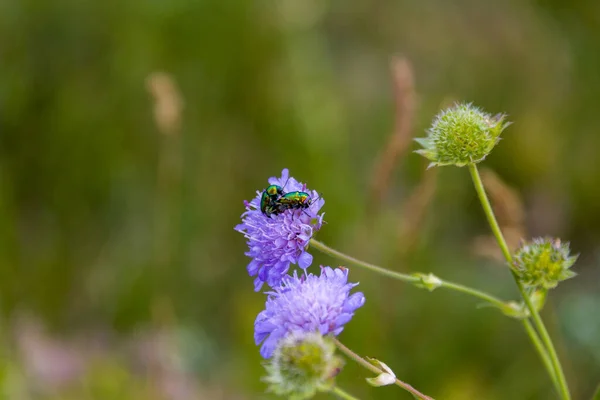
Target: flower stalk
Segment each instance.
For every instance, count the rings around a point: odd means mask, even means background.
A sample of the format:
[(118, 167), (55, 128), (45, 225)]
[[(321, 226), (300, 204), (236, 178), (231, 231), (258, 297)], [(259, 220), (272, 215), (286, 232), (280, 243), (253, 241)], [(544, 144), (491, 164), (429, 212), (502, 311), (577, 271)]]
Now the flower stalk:
[[(323, 243), (314, 239), (310, 239), (310, 246), (330, 256), (338, 259), (347, 263), (391, 278), (423, 287), (424, 277), (432, 275), (418, 274), (405, 274), (389, 270), (373, 264), (362, 261), (331, 248)], [(505, 310), (510, 307), (509, 304), (489, 294), (482, 291), (459, 284), (451, 282), (435, 277), (437, 281), (436, 287), (442, 287), (469, 295), (483, 300), (491, 305), (500, 309)]]
[(359, 399), (351, 395), (337, 386), (334, 386), (330, 391), (339, 398), (345, 400), (359, 400)]
[[(551, 378), (556, 381), (560, 395), (565, 400), (571, 399), (567, 383), (560, 361), (548, 332), (536, 308), (532, 303), (531, 299), (515, 273), (511, 268), (511, 273), (533, 321), (533, 323), (538, 331), (554, 371), (554, 374), (550, 374)], [(469, 170), (478, 196), (491, 229), (506, 260), (510, 266), (512, 263), (512, 256), (498, 223), (486, 193), (476, 165), (474, 164), (469, 164)], [(527, 331), (539, 352), (539, 345), (534, 338), (530, 329), (526, 328)]]
[[(336, 338), (334, 336), (333, 341), (341, 352), (342, 352), (351, 359), (355, 361), (359, 364), (373, 373), (379, 374), (387, 372), (372, 364), (357, 354), (343, 344)], [(423, 394), (409, 384), (400, 380), (396, 378), (394, 384), (398, 386), (407, 391), (417, 398), (423, 400), (434, 400), (433, 398)]]
[[(526, 315), (519, 310), (515, 309), (511, 304), (503, 301), (485, 292), (459, 284), (443, 280), (436, 277), (440, 283), (437, 287), (442, 287), (476, 297), (503, 311), (504, 314), (509, 316), (522, 319), (522, 323), (525, 329), (554, 383), (558, 391), (559, 387), (553, 364), (540, 338), (528, 319), (525, 319)], [(311, 238), (310, 245), (323, 253), (358, 267), (405, 282), (413, 284), (417, 286), (421, 286), (422, 278), (418, 278), (421, 274), (408, 275), (393, 271), (362, 261), (333, 249), (321, 242)]]

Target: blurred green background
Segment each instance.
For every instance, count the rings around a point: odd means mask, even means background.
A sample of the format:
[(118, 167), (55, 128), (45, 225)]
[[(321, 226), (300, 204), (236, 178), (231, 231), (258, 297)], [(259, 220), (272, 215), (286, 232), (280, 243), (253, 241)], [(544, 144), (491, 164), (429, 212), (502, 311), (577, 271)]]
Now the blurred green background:
[[(523, 201), (507, 198), (498, 182), (497, 207), (504, 199), (525, 213), (524, 221), (507, 210), (505, 225), (524, 235), (554, 235), (570, 241), (581, 257), (573, 269), (580, 275), (555, 289), (543, 314), (560, 353), (575, 399), (590, 399), (600, 377), (599, 259), (600, 255), (600, 119), (600, 3), (596, 1), (455, 1), (179, 0), (81, 1), (5, 0), (0, 2), (0, 369), (1, 399), (270, 399), (259, 379), (264, 371), (252, 336), (254, 319), (264, 305), (265, 295), (253, 292), (252, 279), (246, 275), (245, 238), (233, 230), (248, 200), (284, 168), (323, 194), (327, 223), (318, 235), (323, 242), (355, 256), (403, 272), (423, 271), (482, 288), (508, 300), (518, 295), (509, 273), (489, 249), (488, 229), (465, 169), (447, 168), (426, 171), (426, 160), (410, 152), (417, 146), (406, 141), (394, 151), (394, 121), (412, 121), (405, 133), (420, 137), (440, 108), (455, 100), (471, 101), (493, 113), (506, 111), (514, 122), (483, 166), (492, 169)], [(384, 360), (399, 377), (437, 399), (554, 399), (551, 385), (520, 324), (491, 309), (478, 309), (474, 299), (441, 289), (431, 293), (352, 268), (350, 279), (360, 282), (368, 301), (339, 338), (357, 352)], [(407, 399), (411, 396), (394, 387), (372, 388), (365, 384), (366, 371), (349, 361), (337, 382), (360, 399)], [(397, 103), (390, 63), (393, 56), (403, 57), (405, 94), (415, 113), (403, 115)], [(338, 265), (337, 261), (314, 252), (315, 264)], [(390, 172), (388, 183), (375, 179), (380, 170)]]

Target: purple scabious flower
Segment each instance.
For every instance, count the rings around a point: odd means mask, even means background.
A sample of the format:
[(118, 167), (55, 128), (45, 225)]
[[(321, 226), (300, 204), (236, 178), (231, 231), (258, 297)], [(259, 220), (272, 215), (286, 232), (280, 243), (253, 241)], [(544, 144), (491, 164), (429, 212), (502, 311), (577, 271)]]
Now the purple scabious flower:
[(344, 325), (350, 321), (355, 311), (364, 304), (365, 300), (363, 293), (359, 292), (350, 295), (350, 291), (358, 283), (347, 283), (348, 269), (340, 268), (321, 267), (321, 276), (310, 274), (298, 277), (296, 270), (293, 276), (287, 276), (282, 282), (280, 286), (267, 294), (266, 309), (259, 314), (255, 322), (255, 331), (254, 338), (257, 345), (262, 344), (260, 352), (264, 358), (270, 358), (280, 339), (293, 332), (317, 332), (323, 335), (331, 333), (336, 336), (342, 332)]
[(235, 230), (245, 235), (249, 249), (245, 254), (253, 259), (246, 267), (250, 276), (256, 276), (254, 283), (255, 291), (259, 291), (265, 282), (271, 287), (277, 287), (288, 271), (291, 264), (296, 264), (304, 270), (312, 264), (313, 256), (306, 251), (310, 239), (321, 228), (323, 221), (323, 214), (318, 214), (324, 202), (316, 191), (307, 189), (305, 185), (300, 183), (289, 175), (288, 169), (284, 169), (280, 178), (272, 177), (268, 180), (269, 184), (281, 186), (285, 192), (302, 191), (310, 194), (311, 202), (309, 207), (305, 209), (287, 210), (280, 213), (267, 216), (260, 211), (260, 204), (262, 192), (257, 191), (256, 197), (249, 202), (245, 202), (246, 210), (242, 215), (242, 223), (236, 226)]

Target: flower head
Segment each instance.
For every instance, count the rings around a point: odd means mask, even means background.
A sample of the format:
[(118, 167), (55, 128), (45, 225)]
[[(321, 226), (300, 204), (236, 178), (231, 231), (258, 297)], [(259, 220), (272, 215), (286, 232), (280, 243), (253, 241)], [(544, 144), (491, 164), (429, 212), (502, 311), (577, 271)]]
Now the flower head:
[(267, 216), (261, 211), (260, 207), (262, 192), (257, 192), (257, 196), (246, 204), (246, 210), (242, 215), (242, 223), (236, 226), (235, 230), (245, 235), (249, 249), (245, 254), (253, 259), (246, 267), (250, 276), (256, 276), (254, 282), (255, 290), (259, 291), (265, 282), (271, 287), (277, 287), (288, 271), (291, 264), (297, 264), (304, 270), (312, 264), (313, 257), (306, 250), (312, 236), (321, 228), (323, 221), (323, 214), (318, 214), (324, 202), (315, 190), (309, 191), (305, 186), (289, 176), (288, 170), (284, 169), (280, 178), (273, 177), (268, 180), (269, 184), (279, 186), (287, 193), (297, 191), (305, 192), (310, 196), (311, 202), (307, 208), (299, 209), (287, 209)]
[(493, 116), (470, 104), (456, 104), (455, 106), (439, 113), (436, 117), (431, 127), (427, 132), (427, 137), (415, 139), (424, 148), (416, 151), (431, 161), (430, 166), (439, 166), (450, 165), (463, 166), (483, 161), (499, 141), (500, 134), (510, 123), (505, 120), (506, 115), (500, 114)]
[(358, 291), (350, 296), (350, 290), (358, 284), (347, 283), (348, 272), (347, 268), (338, 268), (322, 267), (320, 276), (309, 274), (298, 277), (296, 270), (293, 276), (288, 276), (283, 280), (281, 285), (270, 292), (266, 302), (266, 309), (259, 314), (255, 322), (255, 344), (262, 343), (261, 354), (264, 358), (270, 358), (280, 339), (292, 332), (317, 332), (323, 335), (331, 333), (336, 336), (341, 333), (345, 324), (351, 320), (355, 310), (362, 306), (365, 301), (364, 295)]
[(570, 256), (569, 243), (561, 243), (560, 239), (536, 238), (532, 242), (524, 243), (515, 253), (511, 267), (521, 281), (526, 287), (548, 289), (556, 287), (559, 282), (570, 278), (576, 275), (570, 268), (576, 261), (579, 256)]
[(308, 333), (304, 332), (292, 332), (279, 341), (271, 359), (265, 365), (268, 374), (263, 380), (269, 384), (268, 390), (278, 395), (297, 400), (312, 398), (317, 391), (329, 389), (333, 383), (333, 379), (339, 372), (344, 362), (335, 354), (335, 345), (330, 338), (325, 337), (315, 332)]

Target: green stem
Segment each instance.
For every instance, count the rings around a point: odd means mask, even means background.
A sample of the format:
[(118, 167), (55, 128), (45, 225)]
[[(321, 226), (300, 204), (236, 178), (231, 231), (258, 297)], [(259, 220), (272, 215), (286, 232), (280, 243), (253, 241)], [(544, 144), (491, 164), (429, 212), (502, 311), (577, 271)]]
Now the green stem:
[[(388, 371), (385, 371), (372, 364), (354, 352), (344, 345), (336, 338), (332, 336), (332, 338), (339, 350), (343, 352), (347, 356), (352, 359), (365, 368), (378, 375), (382, 373), (386, 373)], [(400, 387), (407, 391), (419, 399), (424, 400), (435, 400), (428, 396), (423, 394), (409, 384), (402, 381), (396, 378), (395, 380), (395, 384)]]
[[(388, 270), (378, 266), (364, 262), (333, 249), (321, 242), (311, 238), (311, 246), (326, 254), (339, 259), (355, 266), (364, 268), (371, 271), (409, 283), (420, 283), (421, 279), (417, 277)], [(503, 301), (493, 296), (481, 291), (459, 284), (440, 279), (442, 287), (467, 294), (478, 298), (488, 302), (502, 310), (507, 305)], [(549, 373), (558, 388), (558, 383), (556, 380), (552, 363), (536, 332), (532, 327), (528, 320), (523, 320), (523, 324), (525, 328)]]
[(389, 270), (357, 259), (333, 249), (325, 244), (314, 239), (310, 239), (310, 246), (332, 257), (337, 258), (348, 263), (377, 273), (386, 276), (402, 281), (415, 284), (421, 282), (421, 279), (418, 277)]
[[(339, 259), (355, 266), (364, 268), (373, 272), (409, 283), (417, 284), (421, 282), (421, 278), (388, 270), (378, 266), (364, 262), (333, 249), (321, 242), (311, 238), (311, 246), (326, 254)], [(552, 362), (537, 333), (533, 328), (529, 320), (523, 320), (522, 323), (534, 346), (543, 362), (557, 389), (560, 393), (560, 386), (557, 380)], [(499, 299), (484, 292), (459, 284), (440, 279), (440, 286), (446, 288), (473, 296), (488, 302), (496, 307), (503, 309), (506, 307), (506, 303)]]
[[(333, 249), (321, 242), (311, 238), (310, 246), (330, 256), (341, 260), (345, 262), (371, 271), (385, 276), (405, 282), (414, 284), (418, 284), (422, 282), (421, 277), (401, 273), (393, 271), (371, 264), (365, 262), (352, 257)], [(440, 279), (440, 286), (476, 297), (490, 303), (496, 307), (503, 309), (506, 307), (506, 303), (499, 299), (486, 293), (466, 286)]]
[(493, 296), (481, 291), (463, 285), (442, 280), (441, 287), (443, 287), (470, 295), (479, 298), (488, 302), (502, 309), (506, 307), (506, 303), (499, 299)]
[(335, 386), (329, 390), (338, 397), (345, 400), (358, 400), (358, 398), (356, 398), (340, 388), (336, 386)]
[(552, 362), (550, 358), (546, 349), (541, 341), (539, 336), (528, 319), (524, 319), (522, 322), (527, 334), (528, 334), (549, 375), (550, 376), (557, 391), (560, 393), (560, 386), (556, 376)]
[[(512, 275), (523, 298), (547, 352), (554, 370), (554, 374), (551, 374), (551, 378), (555, 376), (558, 383), (558, 390), (564, 400), (570, 400), (570, 395), (566, 379), (552, 341), (544, 324), (537, 310), (533, 305), (531, 300), (515, 273), (511, 268)], [(512, 256), (510, 251), (501, 231), (486, 193), (477, 168), (476, 164), (470, 164), (469, 169), (475, 188), (492, 231), (507, 262), (512, 265)], [(526, 328), (536, 347), (539, 348), (527, 327)]]

